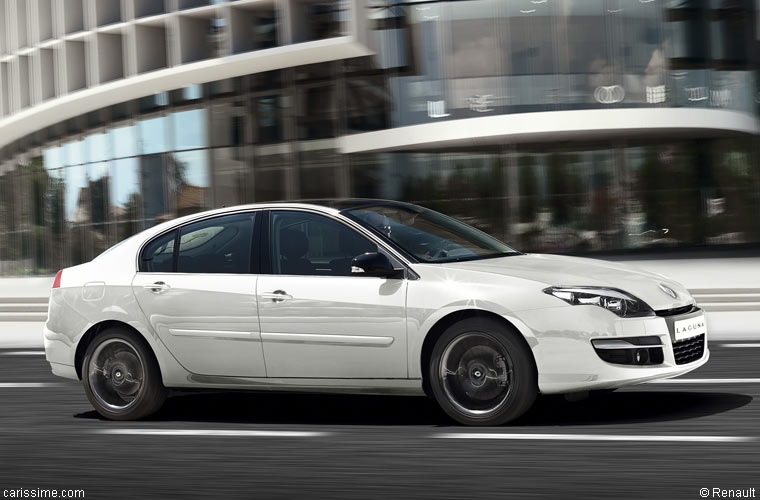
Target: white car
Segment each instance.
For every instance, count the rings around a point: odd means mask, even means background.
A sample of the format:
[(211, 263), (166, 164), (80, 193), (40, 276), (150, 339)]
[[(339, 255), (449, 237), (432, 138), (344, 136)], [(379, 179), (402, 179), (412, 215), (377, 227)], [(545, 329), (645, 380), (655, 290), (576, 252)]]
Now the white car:
[(427, 395), (434, 397), (446, 413), (464, 425), (498, 425), (516, 418), (530, 408), (538, 394), (556, 394), (610, 389), (683, 374), (703, 365), (709, 358), (704, 315), (683, 286), (661, 275), (633, 270), (617, 263), (554, 255), (524, 254), (461, 222), (417, 205), (379, 199), (245, 205), (199, 213), (155, 226), (116, 245), (88, 263), (60, 271), (55, 278), (44, 333), (46, 355), (55, 375), (81, 380), (91, 403), (102, 416), (115, 420), (138, 419), (159, 410), (170, 388), (216, 388)]

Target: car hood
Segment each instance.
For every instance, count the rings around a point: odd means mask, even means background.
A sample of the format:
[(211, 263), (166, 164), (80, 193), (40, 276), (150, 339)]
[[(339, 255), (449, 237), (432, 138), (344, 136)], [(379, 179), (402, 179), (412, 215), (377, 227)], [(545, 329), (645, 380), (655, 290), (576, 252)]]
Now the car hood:
[[(687, 305), (694, 302), (689, 293), (681, 284), (661, 275), (627, 266), (619, 263), (586, 258), (540, 254), (524, 254), (510, 257), (440, 264), (448, 268), (490, 273), (534, 281), (547, 286), (596, 286), (621, 289), (643, 300), (651, 307), (656, 310), (668, 309)], [(660, 283), (674, 290), (677, 295), (675, 299), (660, 288)]]

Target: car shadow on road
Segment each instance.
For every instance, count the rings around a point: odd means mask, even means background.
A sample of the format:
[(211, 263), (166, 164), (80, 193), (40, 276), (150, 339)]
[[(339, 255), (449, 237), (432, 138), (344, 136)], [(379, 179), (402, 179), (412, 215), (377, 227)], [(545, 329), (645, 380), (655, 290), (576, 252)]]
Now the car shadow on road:
[(562, 426), (602, 425), (677, 421), (698, 418), (722, 413), (742, 407), (752, 402), (753, 397), (743, 394), (712, 392), (642, 391), (630, 392), (622, 391), (594, 397), (581, 401), (570, 402), (561, 396), (544, 397), (539, 399), (532, 409), (515, 423), (523, 425), (538, 426), (546, 425)]
[[(204, 422), (327, 425), (423, 425), (444, 426), (455, 425), (431, 399), (420, 397), (236, 392), (192, 392), (176, 394), (169, 398), (163, 408), (148, 420), (163, 422)], [(576, 402), (568, 402), (561, 396), (541, 397), (527, 414), (515, 422), (512, 426), (567, 426), (617, 424), (685, 420), (726, 412), (749, 404), (753, 398), (743, 394), (711, 392), (637, 391), (633, 392), (617, 392)], [(101, 418), (95, 411), (75, 415), (79, 418)]]

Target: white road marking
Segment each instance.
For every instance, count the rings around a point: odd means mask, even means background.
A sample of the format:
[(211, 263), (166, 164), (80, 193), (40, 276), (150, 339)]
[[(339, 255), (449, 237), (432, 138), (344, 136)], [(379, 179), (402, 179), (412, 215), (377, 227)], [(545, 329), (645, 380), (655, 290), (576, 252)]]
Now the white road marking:
[(74, 384), (58, 383), (47, 383), (49, 382), (41, 383), (28, 383), (0, 383), (0, 389), (7, 388), (36, 388), (55, 387), (59, 387), (67, 385), (72, 385)]
[(487, 439), (510, 440), (551, 440), (574, 441), (615, 441), (638, 442), (743, 442), (756, 441), (755, 437), (735, 436), (712, 436), (690, 435), (616, 435), (594, 434), (539, 434), (517, 433), (448, 433), (433, 435), (434, 438), (457, 439)]
[(721, 343), (717, 344), (719, 347), (732, 348), (760, 348), (760, 343)]
[(760, 378), (718, 378), (714, 379), (696, 378), (675, 378), (673, 379), (668, 379), (656, 380), (647, 382), (653, 384), (755, 384), (760, 383)]
[(0, 356), (44, 356), (46, 351), (10, 351), (4, 352), (0, 351)]
[(195, 429), (102, 429), (96, 431), (96, 433), (114, 435), (136, 435), (159, 436), (210, 436), (233, 437), (324, 437), (331, 434), (324, 432), (292, 431), (241, 430)]

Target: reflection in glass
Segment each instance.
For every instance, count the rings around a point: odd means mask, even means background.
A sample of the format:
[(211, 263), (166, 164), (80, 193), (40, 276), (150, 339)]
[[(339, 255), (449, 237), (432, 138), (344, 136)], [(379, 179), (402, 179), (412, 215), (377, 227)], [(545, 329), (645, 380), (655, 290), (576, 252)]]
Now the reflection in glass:
[(180, 150), (187, 149), (203, 148), (207, 146), (206, 123), (206, 109), (193, 109), (193, 110), (171, 113), (172, 123), (172, 128), (174, 136), (174, 149)]
[(283, 70), (267, 71), (250, 75), (248, 79), (249, 83), (249, 89), (252, 91), (268, 91), (282, 88), (283, 84)]
[(507, 104), (515, 111), (527, 112), (547, 108), (556, 102), (559, 83), (557, 76), (558, 64), (553, 41), (559, 37), (555, 33), (553, 14), (555, 2), (533, 2), (529, 0), (514, 0), (507, 3), (508, 29), (508, 36), (503, 39), (502, 51), (506, 56), (505, 66), (507, 77)]
[(449, 104), (444, 93), (444, 53), (445, 27), (443, 23), (444, 7), (442, 3), (426, 3), (407, 6), (407, 19), (410, 41), (410, 66), (404, 76), (394, 77), (391, 85), (394, 101), (407, 103), (395, 110), (395, 125), (408, 125), (450, 118)]
[(97, 133), (88, 135), (85, 139), (84, 144), (86, 155), (86, 162), (98, 162), (107, 160), (111, 158), (112, 151), (111, 144), (109, 140), (109, 135), (105, 133)]
[(300, 196), (308, 199), (331, 198), (337, 196), (336, 173), (336, 168), (329, 166), (327, 167), (302, 167), (299, 172), (300, 186), (301, 191)]
[(89, 184), (90, 210), (92, 226), (90, 226), (93, 249), (92, 257), (94, 257), (98, 255), (108, 248), (110, 239), (107, 233), (108, 227), (108, 193), (110, 181), (109, 174), (109, 164), (105, 162), (91, 164), (88, 166), (90, 179)]
[(90, 223), (88, 190), (89, 186), (89, 181), (86, 165), (78, 165), (69, 167), (65, 170), (66, 184), (66, 221), (72, 224), (86, 224)]
[(203, 95), (202, 91), (203, 89), (201, 85), (191, 85), (182, 89), (182, 99), (186, 101), (195, 100), (201, 99)]
[(758, 172), (753, 169), (752, 146), (750, 141), (742, 139), (716, 140), (710, 152), (710, 170), (707, 176), (711, 184), (702, 187), (703, 202), (706, 232), (706, 245), (739, 244), (758, 241), (760, 237), (760, 227), (756, 215), (760, 210), (757, 194), (754, 187), (758, 185)]
[(611, 41), (607, 41), (613, 48), (613, 56), (618, 60), (617, 64), (622, 67), (623, 78), (621, 84), (625, 91), (624, 104), (644, 103), (654, 105), (666, 102), (667, 96), (665, 77), (667, 66), (662, 26), (662, 9), (659, 2), (633, 3), (616, 0), (620, 11), (606, 14), (615, 33)]
[(447, 103), (454, 117), (482, 116), (502, 112), (507, 102), (504, 84), (502, 61), (502, 50), (500, 36), (502, 30), (504, 1), (496, 0), (478, 0), (467, 2), (448, 2), (446, 11), (451, 41), (451, 47), (445, 60), (445, 65), (449, 79), (449, 96)]
[(110, 141), (113, 147), (113, 158), (121, 158), (133, 156), (139, 154), (137, 146), (137, 125), (131, 125), (113, 129), (109, 131)]
[(346, 35), (348, 30), (348, 14), (349, 4), (348, 0), (317, 0), (305, 2), (296, 2), (293, 6), (296, 10), (295, 16), (303, 21), (303, 27), (295, 33), (295, 42), (318, 40)]
[[(46, 202), (46, 216), (48, 226), (46, 230), (49, 234), (49, 239), (47, 245), (47, 259), (52, 272), (65, 267), (68, 257), (68, 249), (65, 243), (67, 238), (65, 208), (65, 169), (47, 169), (48, 179)], [(46, 153), (45, 162), (47, 167), (48, 156)], [(51, 157), (51, 164), (55, 163)]]
[(212, 104), (210, 108), (211, 130), (211, 146), (238, 146), (243, 144), (245, 140), (245, 127), (247, 111), (243, 102), (227, 102)]
[(519, 222), (513, 231), (519, 236), (522, 250), (541, 252), (607, 250), (619, 247), (620, 229), (615, 221), (620, 193), (615, 187), (614, 172), (611, 150), (543, 154), (529, 153), (518, 154), (515, 162), (518, 167), (520, 198), (520, 215)]
[(701, 244), (701, 205), (697, 164), (698, 158), (693, 149), (685, 144), (667, 144), (660, 146), (629, 148), (625, 149), (626, 181), (626, 191), (630, 193), (625, 201), (625, 217), (623, 221), (626, 244), (629, 248), (646, 248)]
[(2, 234), (2, 238), (0, 238), (0, 271), (7, 275), (12, 274), (11, 270), (12, 250), (14, 246), (12, 227), (14, 223), (13, 213), (12, 215), (13, 189), (9, 172), (0, 172), (0, 198), (5, 202), (0, 204), (0, 234)]
[(155, 118), (143, 120), (138, 123), (139, 129), (140, 150), (142, 154), (151, 154), (164, 152), (169, 150), (168, 131), (169, 121), (167, 117), (164, 116)]
[(255, 201), (269, 201), (282, 200), (286, 198), (285, 193), (285, 173), (284, 169), (275, 168), (265, 169), (254, 168), (254, 179)]
[(43, 157), (44, 165), (47, 170), (56, 169), (64, 166), (65, 164), (63, 153), (64, 155), (63, 146), (55, 147), (48, 148), (43, 151)]
[(280, 141), (283, 137), (282, 97), (278, 96), (267, 96), (265, 97), (259, 97), (255, 99), (256, 115), (257, 139), (259, 143), (268, 143)]
[(143, 204), (143, 215), (148, 227), (153, 225), (158, 222), (167, 220), (173, 217), (173, 211), (169, 207), (169, 203), (167, 198), (168, 180), (164, 166), (164, 159), (163, 155), (158, 154), (156, 155), (144, 156), (140, 158), (140, 168)]
[(138, 100), (138, 105), (140, 112), (148, 112), (156, 110), (165, 107), (169, 104), (169, 92), (162, 92), (149, 96), (143, 97)]
[(28, 171), (29, 165), (23, 163), (7, 164), (0, 175), (0, 200), (7, 200), (14, 205), (5, 209), (2, 217), (4, 223), (0, 222), (0, 231), (7, 231), (1, 238), (6, 238), (4, 253), (5, 269), (8, 274), (19, 275), (25, 275), (34, 273), (35, 267), (35, 244), (33, 230), (34, 223), (32, 197), (32, 184)]
[(711, 55), (713, 60), (719, 60), (725, 63), (729, 61), (738, 67), (743, 67), (750, 61), (749, 52), (752, 45), (751, 41), (753, 30), (753, 17), (757, 15), (747, 2), (737, 2), (730, 1), (722, 3), (722, 9), (717, 9), (712, 12), (712, 19), (710, 23)]
[[(501, 239), (506, 238), (505, 203), (506, 184), (503, 177), (504, 173), (497, 154), (464, 153), (439, 154), (428, 167), (425, 180), (419, 184), (411, 184), (406, 187), (407, 191), (415, 197), (423, 194), (428, 200), (427, 207), (452, 216)], [(431, 183), (428, 187), (422, 188), (421, 183)]]
[(242, 148), (219, 148), (212, 150), (214, 178), (214, 200), (216, 206), (232, 206), (246, 202), (246, 179), (247, 165), (242, 153)]
[(66, 219), (69, 225), (70, 237), (70, 264), (75, 265), (88, 261), (91, 250), (90, 233), (87, 228), (91, 222), (90, 183), (86, 165), (76, 165), (69, 167), (65, 170), (66, 182)]
[(209, 179), (208, 150), (198, 150), (173, 154), (168, 157), (168, 167), (174, 180), (173, 184), (177, 187), (174, 194), (176, 201), (177, 215), (182, 216), (204, 210), (208, 207)]
[[(365, 159), (368, 165), (379, 162), (388, 166), (381, 168), (385, 173), (376, 177), (381, 179), (380, 185), (371, 189), (382, 197), (413, 202), (455, 217), (499, 238), (506, 238), (505, 207), (506, 187), (498, 154), (464, 153), (438, 154), (414, 153), (393, 153), (383, 160), (379, 157)], [(371, 171), (357, 172), (357, 166), (365, 162), (360, 162), (352, 167), (352, 178), (364, 183), (364, 187), (354, 184), (352, 190), (367, 189), (367, 180), (375, 177)]]
[(392, 187), (388, 185), (394, 180), (388, 173), (391, 166), (391, 155), (385, 154), (356, 154), (350, 156), (350, 197), (361, 198), (391, 199), (395, 197), (391, 193)]
[(707, 55), (707, 49), (708, 37), (703, 36), (707, 32), (703, 10), (697, 8), (669, 9), (667, 28), (670, 41), (670, 57), (675, 59), (677, 63), (684, 63), (698, 61), (703, 63)]
[(127, 159), (117, 160), (112, 163), (111, 175), (112, 179), (110, 197), (109, 219), (115, 223), (116, 231), (116, 241), (120, 241), (142, 230), (141, 215), (142, 202), (139, 161), (136, 157)]
[(63, 147), (63, 158), (66, 165), (76, 165), (84, 163), (84, 141), (75, 141), (67, 143)]
[(46, 201), (50, 195), (48, 191), (49, 181), (49, 175), (44, 166), (43, 157), (38, 156), (31, 159), (28, 164), (23, 166), (29, 185), (29, 206), (30, 210), (29, 229), (32, 240), (33, 263), (31, 269), (35, 274), (45, 274), (50, 272), (50, 264), (47, 251), (49, 239), (46, 226)]
[(0, 195), (5, 203), (1, 204), (2, 208), (0, 223), (0, 228), (5, 233), (0, 244), (0, 249), (5, 274), (20, 274), (21, 262), (24, 256), (21, 250), (21, 241), (19, 204), (18, 181), (18, 172), (14, 169), (0, 173)]
[(386, 77), (381, 75), (365, 75), (346, 78), (346, 112), (347, 121), (346, 126), (349, 131), (365, 131), (380, 130), (386, 128), (390, 125), (390, 112), (392, 104)]
[(449, 26), (452, 48), (447, 57), (446, 65), (452, 78), (467, 78), (502, 75), (500, 60), (498, 20), (500, 12), (501, 0), (476, 0), (467, 2), (451, 2), (447, 3), (449, 22)]
[[(756, 77), (754, 72), (750, 71), (714, 70), (710, 72), (710, 82), (709, 103), (711, 107), (732, 109), (740, 111), (746, 111), (752, 109), (756, 97), (753, 92), (756, 85)], [(760, 93), (757, 97), (760, 104)]]
[(335, 123), (336, 109), (334, 100), (335, 94), (333, 85), (321, 85), (302, 88), (298, 89), (298, 107), (299, 115), (297, 119), (299, 139), (321, 139), (335, 136)]
[(710, 90), (708, 86), (708, 71), (704, 69), (695, 69), (693, 70), (674, 70), (669, 73), (672, 96), (672, 105), (677, 106), (700, 107), (707, 107), (710, 102)]

